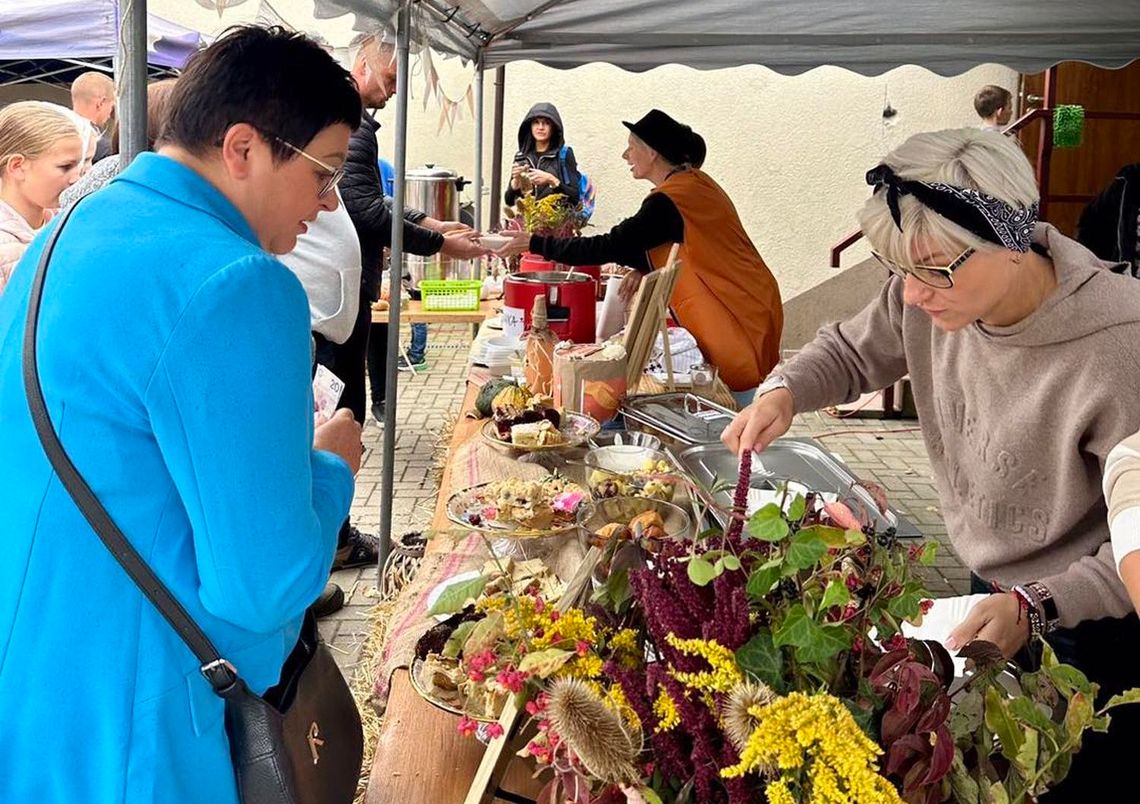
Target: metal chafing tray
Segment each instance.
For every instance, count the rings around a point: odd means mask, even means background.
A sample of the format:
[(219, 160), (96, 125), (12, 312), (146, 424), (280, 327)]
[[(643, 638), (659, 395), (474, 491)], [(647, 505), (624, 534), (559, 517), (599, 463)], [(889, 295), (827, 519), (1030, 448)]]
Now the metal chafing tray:
[(660, 435), (666, 441), (683, 445), (710, 444), (719, 442), (721, 434), (735, 416), (735, 412), (706, 398), (683, 392), (674, 392), (628, 398), (620, 411), (629, 420)]
[[(913, 524), (893, 511), (880, 512), (871, 494), (856, 483), (856, 479), (849, 467), (812, 439), (782, 438), (776, 440), (761, 454), (752, 458), (751, 488), (775, 490), (783, 481), (795, 481), (814, 491), (835, 493), (844, 501), (871, 514), (879, 531), (894, 529), (898, 539), (921, 538), (922, 534)], [(705, 486), (710, 487), (718, 480), (734, 480), (739, 470), (739, 459), (720, 443), (695, 446), (673, 455), (680, 467)], [(718, 494), (727, 508), (732, 506), (732, 491), (723, 491)], [(713, 512), (723, 528), (725, 523), (721, 515)]]

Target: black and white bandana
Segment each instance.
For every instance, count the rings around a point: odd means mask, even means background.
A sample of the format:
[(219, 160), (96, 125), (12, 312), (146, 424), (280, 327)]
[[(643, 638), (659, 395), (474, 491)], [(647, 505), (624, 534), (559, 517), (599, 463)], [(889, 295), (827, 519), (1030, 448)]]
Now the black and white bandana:
[(921, 203), (941, 216), (983, 239), (1013, 251), (1026, 252), (1030, 250), (1034, 225), (1038, 219), (1038, 204), (1034, 203), (1028, 207), (1015, 207), (990, 195), (974, 190), (936, 182), (931, 183), (901, 179), (888, 165), (880, 164), (866, 174), (867, 183), (875, 188), (874, 193), (886, 189), (888, 206), (896, 226), (902, 231), (899, 201), (901, 196), (912, 195)]

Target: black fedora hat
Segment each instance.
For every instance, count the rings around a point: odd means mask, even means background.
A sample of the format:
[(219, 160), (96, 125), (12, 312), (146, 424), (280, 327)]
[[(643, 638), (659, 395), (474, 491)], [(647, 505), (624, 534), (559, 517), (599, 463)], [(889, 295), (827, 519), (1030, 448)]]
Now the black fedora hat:
[(665, 159), (674, 164), (688, 164), (698, 167), (703, 163), (706, 153), (705, 141), (687, 125), (680, 123), (659, 109), (653, 109), (635, 123), (623, 121), (624, 125), (647, 145), (654, 149)]

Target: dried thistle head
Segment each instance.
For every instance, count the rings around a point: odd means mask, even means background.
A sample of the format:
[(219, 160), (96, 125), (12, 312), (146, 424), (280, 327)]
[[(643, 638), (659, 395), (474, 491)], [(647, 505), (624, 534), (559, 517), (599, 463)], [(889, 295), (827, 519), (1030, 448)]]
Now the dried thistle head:
[(745, 680), (734, 687), (721, 705), (721, 716), (726, 736), (738, 752), (743, 750), (749, 738), (759, 725), (759, 721), (750, 710), (768, 706), (777, 696), (767, 685), (749, 680)]
[(634, 765), (637, 749), (619, 714), (605, 704), (600, 696), (580, 679), (558, 678), (549, 687), (548, 717), (554, 729), (592, 775), (604, 782), (611, 784), (634, 783), (639, 777)]

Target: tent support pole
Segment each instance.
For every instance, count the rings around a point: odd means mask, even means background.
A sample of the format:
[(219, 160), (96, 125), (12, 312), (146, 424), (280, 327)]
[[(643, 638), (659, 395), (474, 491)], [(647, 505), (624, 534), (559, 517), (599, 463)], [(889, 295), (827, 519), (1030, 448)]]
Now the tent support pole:
[(494, 113), (492, 139), (492, 158), (490, 202), (490, 212), (489, 219), (492, 227), (500, 223), (502, 188), (502, 158), (503, 136), (504, 101), (505, 65), (496, 67), (494, 85)]
[(1050, 171), (1053, 146), (1053, 112), (1056, 106), (1057, 80), (1057, 65), (1048, 68), (1044, 73), (1042, 109), (1046, 114), (1042, 116), (1038, 142), (1036, 165), (1036, 176), (1039, 189), (1039, 215), (1041, 220), (1047, 220), (1050, 199), (1049, 194)]
[(404, 223), (407, 129), (408, 124), (409, 66), (411, 0), (402, 5), (398, 15), (396, 39), (397, 53), (397, 82), (395, 139), (393, 160), (395, 174), (390, 255), (390, 288), (389, 323), (387, 344), (385, 413), (382, 446), (382, 476), (379, 531), (378, 586), (382, 583), (384, 567), (391, 550), (392, 542), (391, 532), (393, 499), (394, 455), (396, 436), (396, 414), (398, 395), (398, 357), (399, 353), (401, 284), (404, 243)]
[(484, 75), (482, 54), (480, 53), (475, 62), (476, 73), (474, 78), (475, 108), (475, 166), (473, 187), (474, 197), (474, 227), (478, 232), (483, 230), (483, 162), (484, 140)]
[(119, 38), (115, 75), (118, 92), (118, 101), (116, 105), (120, 138), (120, 168), (126, 167), (136, 155), (146, 150), (147, 82), (147, 0), (125, 0), (120, 4)]

